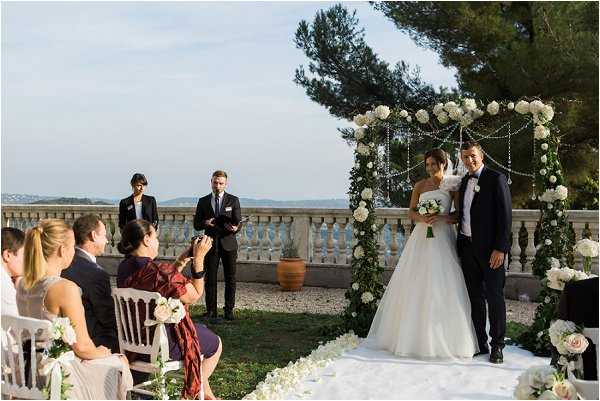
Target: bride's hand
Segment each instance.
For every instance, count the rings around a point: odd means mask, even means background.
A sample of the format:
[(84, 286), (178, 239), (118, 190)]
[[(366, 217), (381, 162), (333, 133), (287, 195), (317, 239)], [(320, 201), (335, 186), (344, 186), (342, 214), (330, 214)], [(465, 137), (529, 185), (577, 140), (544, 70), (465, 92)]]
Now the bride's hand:
[(430, 225), (434, 224), (438, 222), (447, 222), (446, 216), (444, 215), (439, 215), (435, 214), (437, 215), (428, 216), (426, 220), (426, 223)]

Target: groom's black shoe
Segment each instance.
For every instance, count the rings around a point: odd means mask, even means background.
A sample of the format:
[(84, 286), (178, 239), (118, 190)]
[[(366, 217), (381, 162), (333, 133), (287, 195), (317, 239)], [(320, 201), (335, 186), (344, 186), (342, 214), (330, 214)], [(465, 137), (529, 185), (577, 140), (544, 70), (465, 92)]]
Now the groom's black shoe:
[(503, 348), (494, 346), (492, 349), (490, 356), (490, 362), (495, 364), (499, 364), (503, 363), (503, 356), (502, 349)]
[(487, 348), (482, 348), (482, 349), (473, 355), (473, 357), (476, 357), (482, 355), (489, 354), (489, 349)]

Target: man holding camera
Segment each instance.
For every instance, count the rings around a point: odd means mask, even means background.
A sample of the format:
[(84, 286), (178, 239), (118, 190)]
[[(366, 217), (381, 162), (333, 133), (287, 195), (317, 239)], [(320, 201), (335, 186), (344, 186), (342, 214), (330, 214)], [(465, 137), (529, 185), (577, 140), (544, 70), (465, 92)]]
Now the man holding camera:
[(223, 263), (225, 284), (225, 298), (224, 317), (228, 320), (234, 320), (233, 310), (235, 303), (235, 297), (236, 283), (235, 279), (237, 252), (238, 244), (235, 236), (240, 227), (241, 219), (241, 210), (239, 200), (236, 196), (226, 193), (225, 189), (227, 185), (227, 174), (223, 171), (218, 170), (213, 173), (211, 180), (212, 193), (199, 199), (194, 218), (194, 229), (199, 230), (204, 230), (205, 235), (212, 237), (214, 241), (214, 245), (205, 257), (205, 295), (207, 312), (205, 316), (213, 323), (219, 323), (220, 319), (217, 314), (217, 273), (220, 259)]

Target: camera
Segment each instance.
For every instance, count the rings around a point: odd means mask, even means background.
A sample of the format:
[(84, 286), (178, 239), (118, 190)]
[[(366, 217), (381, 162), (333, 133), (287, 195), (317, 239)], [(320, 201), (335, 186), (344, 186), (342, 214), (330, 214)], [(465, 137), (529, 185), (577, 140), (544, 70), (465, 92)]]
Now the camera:
[(203, 240), (201, 239), (205, 236), (203, 235), (196, 235), (191, 238), (191, 246), (187, 256), (189, 257), (193, 257), (193, 250), (194, 244), (196, 241), (197, 240)]

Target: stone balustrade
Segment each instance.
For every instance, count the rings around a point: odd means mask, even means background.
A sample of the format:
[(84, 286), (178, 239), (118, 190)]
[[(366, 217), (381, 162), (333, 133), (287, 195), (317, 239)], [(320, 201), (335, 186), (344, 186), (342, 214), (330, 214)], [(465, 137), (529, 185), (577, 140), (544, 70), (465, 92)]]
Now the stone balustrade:
[[(349, 266), (354, 239), (351, 211), (346, 209), (255, 208), (244, 208), (241, 215), (250, 217), (238, 235), (239, 250), (238, 257), (239, 262), (262, 262), (275, 263), (282, 255), (287, 238), (293, 237), (300, 256), (310, 265), (322, 265)], [(118, 208), (113, 206), (30, 205), (3, 205), (2, 210), (2, 226), (11, 226), (25, 230), (35, 225), (40, 218), (61, 218), (71, 223), (79, 216), (89, 213), (96, 213), (107, 224), (108, 242), (105, 252), (107, 256), (121, 256), (116, 248), (121, 236), (118, 227)], [(386, 208), (376, 210), (378, 231), (378, 247), (380, 263), (387, 269), (393, 269), (397, 262), (408, 234), (413, 226), (406, 208)], [(194, 207), (159, 207), (159, 223), (160, 257), (171, 258), (180, 254), (188, 245), (192, 236), (198, 233), (193, 228)], [(531, 265), (536, 253), (536, 229), (539, 219), (539, 211), (514, 209), (513, 214), (512, 234), (513, 239), (509, 262), (509, 273), (531, 273)], [(586, 236), (598, 241), (598, 211), (568, 211), (568, 216), (576, 241)], [(582, 258), (578, 255), (574, 255), (576, 268), (582, 269)], [(597, 257), (593, 266), (597, 273), (598, 263)]]

